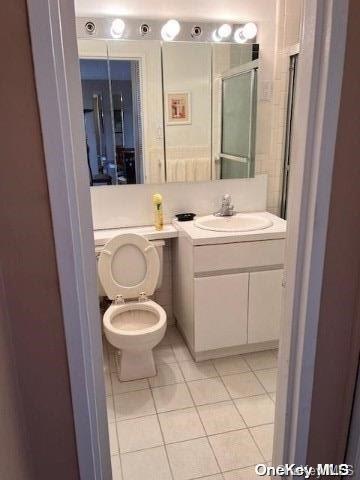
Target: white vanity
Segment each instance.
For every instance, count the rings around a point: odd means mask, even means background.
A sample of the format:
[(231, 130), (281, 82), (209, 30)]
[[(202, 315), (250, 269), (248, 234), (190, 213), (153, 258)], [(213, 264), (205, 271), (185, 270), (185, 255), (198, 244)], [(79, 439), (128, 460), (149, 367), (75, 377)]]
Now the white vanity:
[(253, 230), (245, 232), (217, 231), (198, 228), (195, 222), (174, 222), (174, 226), (179, 230), (179, 237), (173, 241), (173, 274), (174, 312), (178, 327), (181, 331), (196, 360), (271, 348), (278, 343), (281, 310), (284, 252), (286, 228), (286, 221), (266, 212), (259, 212), (258, 216), (263, 217), (264, 222), (271, 220), (272, 225), (262, 230)]

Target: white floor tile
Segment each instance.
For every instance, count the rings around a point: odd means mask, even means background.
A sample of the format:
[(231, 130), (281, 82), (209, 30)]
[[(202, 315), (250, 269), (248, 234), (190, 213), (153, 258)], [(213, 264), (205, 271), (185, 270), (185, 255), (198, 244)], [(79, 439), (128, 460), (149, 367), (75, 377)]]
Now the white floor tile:
[(223, 401), (231, 399), (230, 398), (223, 384), (219, 378), (211, 378), (209, 379), (200, 380), (189, 382), (188, 385), (192, 396), (196, 405), (201, 405)]
[(269, 393), (269, 395), (273, 401), (274, 402), (276, 402), (276, 392), (271, 392), (273, 393)]
[(222, 474), (216, 474), (214, 475), (208, 476), (199, 478), (199, 480), (223, 480), (223, 478)]
[(270, 423), (274, 423), (275, 404), (267, 394), (265, 395), (254, 396), (238, 399), (235, 400), (235, 404), (248, 427), (251, 427)]
[(148, 379), (151, 387), (156, 387), (170, 385), (178, 383), (184, 382), (183, 376), (179, 367), (175, 362), (171, 364), (161, 364), (157, 365), (157, 375)]
[(116, 425), (115, 423), (111, 423), (109, 424), (108, 425), (109, 438), (110, 454), (114, 455), (118, 454), (119, 449), (118, 448), (118, 442), (116, 429)]
[(119, 353), (119, 351), (111, 351), (109, 354), (109, 366), (110, 372), (116, 372), (117, 370), (116, 360), (115, 357), (120, 358)]
[(128, 392), (142, 390), (149, 388), (149, 385), (147, 379), (143, 379), (123, 382), (119, 380), (117, 373), (111, 373), (111, 379), (112, 383), (113, 393), (115, 395)]
[(227, 472), (223, 473), (224, 479), (227, 480), (258, 480), (262, 479), (266, 480), (270, 480), (270, 477), (266, 475), (266, 476), (259, 477), (255, 472), (255, 467), (251, 467), (244, 469), (234, 470), (230, 472)]
[(220, 375), (228, 375), (238, 373), (243, 373), (249, 371), (250, 369), (248, 365), (242, 356), (230, 356), (232, 357), (227, 357), (216, 359), (213, 361), (216, 368)]
[(107, 412), (108, 422), (110, 423), (115, 422), (115, 411), (113, 397), (111, 396), (107, 396), (106, 399)]
[(105, 391), (106, 395), (112, 395), (112, 390), (110, 374), (108, 371), (105, 371), (104, 373)]
[(262, 457), (257, 446), (256, 445), (247, 429), (246, 429), (225, 433), (209, 437), (209, 440), (212, 446), (219, 464), (222, 470), (223, 471), (236, 469), (256, 464), (263, 461)]
[(171, 480), (172, 478), (167, 458), (164, 447), (158, 447), (136, 452), (127, 453), (121, 455), (123, 474), (124, 480)]
[(117, 422), (117, 428), (120, 453), (125, 453), (163, 445), (163, 442), (159, 423), (156, 415), (151, 415), (149, 416)]
[(120, 456), (118, 455), (114, 456), (111, 456), (111, 462), (112, 476), (112, 480), (122, 480), (122, 476), (120, 460)]
[(199, 414), (204, 425), (207, 434), (209, 435), (227, 432), (229, 431), (241, 429), (247, 427), (231, 401), (225, 402), (200, 406), (198, 408)]
[(266, 461), (272, 461), (273, 444), (274, 426), (275, 425), (271, 424), (269, 425), (265, 425), (254, 427), (250, 429), (253, 436), (264, 457)]
[(159, 414), (159, 419), (164, 438), (166, 443), (170, 443), (179, 442), (205, 436), (205, 432), (195, 408), (189, 408), (187, 409), (177, 410)]
[(266, 390), (267, 392), (271, 393), (276, 392), (277, 369), (271, 369), (267, 370), (264, 370), (256, 371), (256, 375), (263, 386)]
[(174, 480), (188, 480), (208, 475), (219, 473), (219, 469), (216, 462), (214, 455), (206, 438), (201, 438), (184, 442), (167, 445), (167, 449), (170, 463), (174, 476)]
[(154, 388), (153, 393), (157, 411), (160, 412), (164, 412), (183, 408), (192, 407), (193, 403), (189, 392), (185, 383), (178, 384)]
[(193, 359), (187, 347), (184, 343), (178, 343), (180, 344), (175, 344), (173, 345), (173, 349), (176, 359), (178, 362), (187, 361), (193, 361)]
[(261, 370), (271, 368), (277, 368), (277, 357), (274, 350), (266, 350), (268, 351), (256, 352), (250, 353), (245, 355), (245, 358), (252, 370)]
[(256, 377), (251, 371), (246, 373), (236, 374), (222, 377), (223, 380), (232, 398), (239, 398), (248, 396), (261, 394), (265, 393), (264, 389)]
[(109, 361), (109, 357), (106, 345), (103, 343), (103, 363), (103, 368), (104, 372), (109, 372), (110, 370)]
[(176, 327), (172, 326), (171, 326), (167, 328), (165, 335), (161, 342), (161, 345), (170, 345), (174, 344), (183, 343), (182, 337)]
[(190, 381), (214, 377), (218, 376), (218, 373), (214, 367), (211, 361), (199, 362), (189, 361), (185, 361), (179, 363), (181, 369), (184, 376), (185, 380)]
[(131, 392), (126, 393), (114, 396), (115, 411), (117, 420), (124, 420), (132, 418), (144, 416), (156, 413), (154, 404), (152, 396), (149, 389), (147, 390), (143, 390)]
[(172, 348), (171, 345), (163, 345), (165, 346), (160, 346), (155, 348), (153, 351), (154, 358), (155, 362), (157, 365), (161, 364), (165, 364), (176, 363), (176, 359)]

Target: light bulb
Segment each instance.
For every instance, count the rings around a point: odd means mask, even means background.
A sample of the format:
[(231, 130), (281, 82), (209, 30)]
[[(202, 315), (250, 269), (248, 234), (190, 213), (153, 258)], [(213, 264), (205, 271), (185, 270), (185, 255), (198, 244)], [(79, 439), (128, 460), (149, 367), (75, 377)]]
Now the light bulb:
[(255, 23), (249, 22), (251, 23), (246, 23), (243, 28), (243, 35), (244, 35), (246, 39), (252, 39), (256, 37), (257, 31), (257, 27)]
[(235, 42), (240, 43), (244, 43), (248, 40), (252, 39), (256, 36), (257, 32), (257, 28), (256, 24), (252, 23), (248, 23), (243, 26), (244, 27), (240, 27), (235, 31), (234, 36), (234, 38)]
[(162, 38), (166, 41), (170, 41), (174, 39), (179, 33), (181, 28), (179, 23), (176, 19), (172, 19), (162, 26), (161, 33)]
[(220, 42), (221, 40), (221, 39), (218, 34), (218, 31), (216, 30), (214, 30), (212, 36), (213, 41), (216, 42)]
[(123, 20), (119, 18), (117, 18), (112, 22), (111, 29), (111, 34), (113, 38), (121, 38), (123, 35), (125, 27), (125, 24)]
[(222, 24), (217, 30), (217, 35), (222, 39), (229, 37), (232, 31), (232, 29), (230, 25), (228, 24)]
[(243, 31), (243, 27), (237, 28), (234, 34), (234, 41), (237, 43), (244, 43), (248, 40), (247, 39), (244, 35)]

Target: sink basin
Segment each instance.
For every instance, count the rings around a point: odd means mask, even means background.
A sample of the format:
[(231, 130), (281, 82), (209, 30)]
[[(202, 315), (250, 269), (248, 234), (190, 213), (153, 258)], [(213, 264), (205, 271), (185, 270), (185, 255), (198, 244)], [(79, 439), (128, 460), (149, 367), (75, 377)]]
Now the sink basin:
[(270, 219), (260, 215), (254, 214), (242, 213), (227, 217), (217, 217), (212, 215), (201, 217), (194, 221), (194, 225), (199, 228), (207, 230), (223, 232), (242, 232), (266, 229), (273, 225), (273, 223)]

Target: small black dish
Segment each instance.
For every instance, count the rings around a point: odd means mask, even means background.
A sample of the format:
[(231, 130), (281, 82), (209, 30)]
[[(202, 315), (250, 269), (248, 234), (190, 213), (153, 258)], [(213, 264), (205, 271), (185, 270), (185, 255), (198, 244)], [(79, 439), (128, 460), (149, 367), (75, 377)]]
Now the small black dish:
[(191, 213), (183, 213), (175, 215), (178, 221), (181, 222), (192, 221), (196, 215), (197, 214)]

